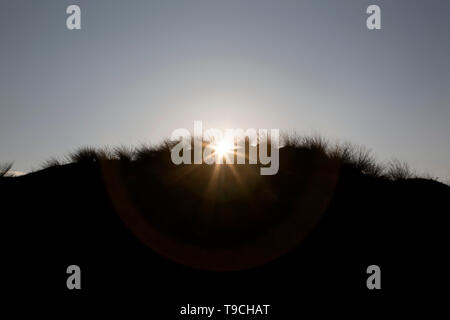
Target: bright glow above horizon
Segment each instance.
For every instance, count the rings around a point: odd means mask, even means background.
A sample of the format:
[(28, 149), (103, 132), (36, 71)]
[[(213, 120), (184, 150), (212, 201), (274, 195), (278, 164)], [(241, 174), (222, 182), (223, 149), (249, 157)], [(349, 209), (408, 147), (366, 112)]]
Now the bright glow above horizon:
[(221, 139), (220, 141), (214, 142), (211, 143), (211, 146), (216, 154), (220, 157), (222, 158), (228, 156), (228, 155), (233, 153), (236, 148), (232, 142), (226, 139)]

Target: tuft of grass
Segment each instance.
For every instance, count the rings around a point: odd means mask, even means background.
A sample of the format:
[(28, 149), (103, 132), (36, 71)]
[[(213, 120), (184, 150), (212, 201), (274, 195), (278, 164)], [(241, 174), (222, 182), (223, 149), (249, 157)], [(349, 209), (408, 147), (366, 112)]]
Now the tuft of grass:
[(382, 176), (384, 170), (383, 166), (378, 163), (376, 159), (372, 154), (372, 151), (364, 146), (356, 146), (351, 144), (347, 142), (342, 144), (336, 144), (333, 149), (328, 150), (328, 156), (339, 161), (344, 165), (352, 167), (356, 170), (364, 174), (370, 175), (378, 177)]
[(155, 145), (142, 144), (139, 148), (136, 149), (135, 154), (135, 160), (140, 161), (144, 161), (152, 159), (156, 156), (166, 152), (170, 152), (170, 150), (179, 142), (177, 141), (174, 142), (168, 139), (164, 139), (162, 143)]
[(59, 159), (55, 157), (53, 157), (47, 160), (42, 163), (41, 168), (44, 169), (57, 166), (60, 166), (64, 164), (64, 162)]
[[(162, 143), (157, 146), (157, 149), (160, 151), (169, 151), (180, 141), (172, 141), (172, 140), (165, 138)], [(191, 145), (193, 148), (193, 145), (194, 141), (192, 137), (191, 141)]]
[(139, 161), (145, 161), (153, 158), (157, 152), (153, 146), (146, 144), (142, 144), (136, 151), (136, 160)]
[(120, 161), (129, 162), (133, 161), (135, 159), (136, 155), (135, 149), (129, 147), (123, 146), (118, 146), (120, 147), (115, 147), (113, 150), (113, 157)]
[(95, 162), (99, 162), (103, 160), (109, 160), (113, 159), (113, 152), (107, 147), (101, 149), (97, 149), (93, 147), (83, 147), (72, 153), (69, 156), (69, 160), (72, 162), (78, 163)]
[(387, 166), (386, 176), (391, 179), (394, 180), (398, 180), (414, 178), (416, 176), (409, 166), (406, 162), (403, 162), (397, 159), (393, 159), (395, 160), (390, 161)]
[(0, 164), (0, 177), (2, 177), (6, 176), (6, 175), (11, 169), (13, 165), (13, 162), (6, 162), (8, 163)]
[(323, 136), (316, 134), (317, 135), (307, 136), (300, 137), (298, 143), (300, 147), (320, 152), (327, 154), (327, 153), (329, 149), (329, 143), (327, 139)]

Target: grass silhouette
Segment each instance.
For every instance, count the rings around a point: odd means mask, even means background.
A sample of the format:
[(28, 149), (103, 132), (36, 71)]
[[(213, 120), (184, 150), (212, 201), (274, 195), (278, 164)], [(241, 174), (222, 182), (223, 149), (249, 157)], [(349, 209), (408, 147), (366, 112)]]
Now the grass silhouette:
[(3, 177), (7, 175), (7, 174), (11, 169), (13, 165), (13, 163), (12, 162), (8, 162), (10, 163), (0, 164), (0, 177)]
[[(302, 136), (295, 134), (282, 134), (281, 147), (291, 150), (306, 151), (320, 154), (330, 160), (338, 162), (340, 165), (353, 172), (376, 177), (394, 180), (420, 178), (420, 177), (412, 171), (408, 164), (397, 159), (392, 160), (385, 164), (379, 163), (373, 155), (371, 150), (363, 146), (355, 145), (349, 142), (331, 144), (327, 139), (320, 135), (306, 136)], [(130, 147), (124, 146), (112, 147), (108, 146), (104, 147), (94, 147), (88, 146), (79, 148), (61, 160), (55, 157), (45, 161), (41, 166), (42, 169), (73, 163), (85, 163), (105, 161), (119, 161), (127, 163), (135, 161), (140, 162), (153, 159), (155, 157), (167, 154), (177, 142), (165, 140), (161, 143), (156, 145), (142, 145), (138, 147)]]
[[(321, 293), (332, 288), (345, 288), (355, 298), (367, 297), (364, 283), (366, 266), (376, 263), (389, 272), (387, 285), (394, 296), (413, 294), (417, 288), (429, 288), (440, 281), (436, 265), (445, 268), (444, 254), (448, 240), (445, 220), (450, 208), (450, 187), (436, 181), (415, 176), (408, 166), (396, 160), (387, 165), (379, 164), (368, 149), (346, 143), (333, 145), (320, 136), (306, 137), (292, 135), (283, 137), (279, 157), (280, 161), (279, 172), (272, 176), (260, 176), (260, 165), (174, 165), (170, 158), (170, 150), (174, 143), (167, 140), (157, 146), (80, 148), (62, 160), (54, 158), (44, 164), (43, 169), (20, 177), (3, 177), (12, 165), (1, 166), (0, 193), (7, 201), (3, 201), (5, 236), (15, 248), (6, 255), (13, 261), (9, 274), (24, 275), (33, 261), (40, 261), (39, 266), (32, 265), (43, 278), (35, 280), (39, 287), (57, 291), (61, 286), (59, 272), (75, 261), (88, 271), (90, 281), (87, 290), (90, 295), (132, 292), (144, 288), (148, 294), (185, 304), (186, 295), (199, 301), (211, 295), (223, 300), (231, 296), (239, 300), (249, 296), (259, 299), (283, 299), (295, 305), (296, 295), (285, 296), (286, 286), (307, 296), (316, 291)], [(28, 285), (27, 278), (19, 285), (21, 277), (16, 276), (14, 285), (24, 289)], [(194, 294), (192, 288), (203, 288)]]

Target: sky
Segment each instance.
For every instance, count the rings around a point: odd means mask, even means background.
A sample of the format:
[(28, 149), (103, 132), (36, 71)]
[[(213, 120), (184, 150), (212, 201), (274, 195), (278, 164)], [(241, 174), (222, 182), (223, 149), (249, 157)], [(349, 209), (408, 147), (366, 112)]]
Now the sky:
[[(450, 181), (450, 17), (450, 0), (409, 1), (345, 0), (341, 1), (259, 0), (76, 1), (44, 1), (0, 0), (0, 162), (14, 161), (14, 170), (27, 172), (39, 168), (42, 163), (52, 157), (63, 157), (80, 146), (135, 145), (159, 142), (177, 128), (193, 129), (194, 120), (203, 120), (203, 128), (274, 128), (306, 134), (320, 134), (332, 140), (348, 141), (369, 147), (381, 162), (397, 158), (407, 162), (419, 172)], [(68, 30), (66, 9), (71, 3), (81, 7), (81, 30)], [(381, 8), (381, 30), (368, 30), (366, 8), (373, 3)]]

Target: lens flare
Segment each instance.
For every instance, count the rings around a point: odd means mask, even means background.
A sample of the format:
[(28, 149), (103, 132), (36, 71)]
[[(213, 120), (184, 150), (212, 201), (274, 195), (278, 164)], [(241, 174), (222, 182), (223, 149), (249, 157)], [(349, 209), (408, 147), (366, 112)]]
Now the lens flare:
[(214, 150), (214, 154), (219, 157), (221, 158), (225, 158), (231, 156), (234, 152), (236, 148), (232, 140), (226, 139), (222, 139), (220, 140), (211, 142), (210, 147)]

